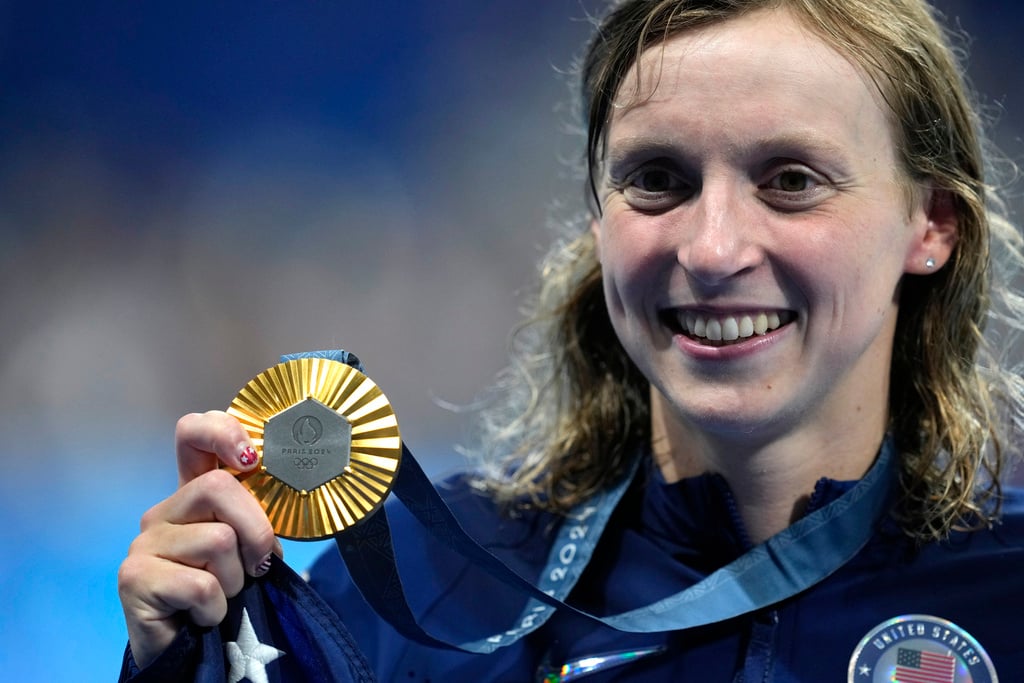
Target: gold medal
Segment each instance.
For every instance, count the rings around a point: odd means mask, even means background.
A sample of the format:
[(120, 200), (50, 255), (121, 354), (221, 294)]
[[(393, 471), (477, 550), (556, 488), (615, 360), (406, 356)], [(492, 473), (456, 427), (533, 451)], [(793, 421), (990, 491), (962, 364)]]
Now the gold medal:
[(320, 358), (301, 358), (280, 363), (259, 374), (240, 390), (227, 412), (239, 420), (251, 438), (259, 456), (259, 466), (247, 473), (228, 468), (260, 502), (278, 536), (295, 540), (318, 540), (340, 533), (375, 511), (385, 500), (398, 473), (402, 449), (397, 420), (388, 399), (372, 380), (346, 363)]

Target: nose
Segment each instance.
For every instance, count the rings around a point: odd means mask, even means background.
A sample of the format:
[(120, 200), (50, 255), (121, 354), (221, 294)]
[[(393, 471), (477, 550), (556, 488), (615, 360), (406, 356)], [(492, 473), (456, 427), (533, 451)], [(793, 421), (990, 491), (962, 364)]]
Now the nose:
[(688, 215), (682, 218), (687, 223), (681, 227), (682, 238), (677, 251), (677, 260), (690, 277), (703, 284), (710, 286), (720, 285), (737, 276), (755, 268), (763, 259), (762, 253), (753, 238), (756, 230), (756, 212), (748, 204), (756, 200), (752, 198), (746, 199), (735, 189), (723, 183), (716, 185), (706, 182)]

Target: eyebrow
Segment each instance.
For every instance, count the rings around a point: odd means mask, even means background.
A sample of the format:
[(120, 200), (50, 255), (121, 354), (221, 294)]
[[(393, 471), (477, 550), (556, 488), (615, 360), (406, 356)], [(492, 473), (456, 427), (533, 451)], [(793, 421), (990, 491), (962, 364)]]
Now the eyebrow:
[(833, 139), (813, 130), (803, 130), (803, 131), (787, 133), (781, 135), (759, 138), (752, 141), (749, 146), (754, 149), (761, 149), (776, 150), (776, 156), (802, 156), (808, 153), (820, 157), (826, 157), (834, 159), (845, 159), (849, 154), (849, 150), (844, 150), (842, 146), (834, 142)]
[[(749, 150), (756, 150), (759, 156), (807, 158), (846, 166), (850, 151), (817, 130), (790, 131), (777, 135), (756, 137), (743, 141), (737, 146), (741, 154), (749, 154)], [(675, 137), (641, 134), (619, 139), (612, 145), (610, 137), (605, 146), (605, 159), (601, 162), (608, 167), (627, 164), (635, 159), (646, 159), (661, 156), (680, 157), (684, 160), (693, 156), (682, 136)]]
[(608, 166), (620, 165), (631, 161), (637, 158), (648, 158), (660, 156), (678, 156), (684, 151), (678, 142), (667, 139), (645, 136), (633, 136), (619, 141), (616, 145), (612, 146), (609, 140), (605, 145), (606, 154), (602, 163)]

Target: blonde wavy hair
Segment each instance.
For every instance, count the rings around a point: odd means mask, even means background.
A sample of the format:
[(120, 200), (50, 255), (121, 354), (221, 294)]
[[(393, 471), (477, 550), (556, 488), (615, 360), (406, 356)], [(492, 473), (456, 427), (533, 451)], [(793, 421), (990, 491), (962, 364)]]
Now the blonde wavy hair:
[[(980, 122), (949, 36), (924, 0), (630, 0), (615, 3), (597, 28), (581, 63), (582, 104), (587, 123), (587, 177), (592, 194), (599, 174), (612, 103), (637, 55), (674, 35), (760, 9), (785, 7), (831, 47), (846, 55), (871, 78), (890, 110), (894, 138), (908, 188), (931, 187), (950, 192), (960, 217), (958, 241), (949, 264), (932, 275), (903, 277), (891, 372), (890, 427), (901, 455), (901, 484), (904, 496), (898, 513), (906, 533), (922, 541), (945, 538), (953, 529), (982, 527), (996, 520), (1009, 454), (1020, 446), (1024, 393), (1019, 368), (1009, 367), (1001, 354), (1012, 347), (1024, 326), (1024, 300), (1012, 291), (1024, 266), (1021, 233), (1004, 218), (1006, 211), (994, 187), (987, 183)], [(553, 511), (566, 511), (617, 480), (650, 440), (649, 385), (618, 342), (606, 310), (594, 240), (587, 226), (590, 216), (580, 216), (553, 246), (542, 263), (539, 286), (526, 320), (513, 336), (511, 365), (497, 381), (497, 400), (483, 411), (482, 441), (488, 465), (478, 485), (501, 502), (523, 501)], [(595, 201), (590, 204), (591, 216), (600, 212)]]

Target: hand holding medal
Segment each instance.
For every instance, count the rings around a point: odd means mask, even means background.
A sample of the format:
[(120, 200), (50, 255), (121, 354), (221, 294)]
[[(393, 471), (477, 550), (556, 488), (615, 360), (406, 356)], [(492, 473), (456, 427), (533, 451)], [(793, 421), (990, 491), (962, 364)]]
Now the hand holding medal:
[(295, 540), (316, 540), (330, 537), (358, 523), (381, 505), (392, 488), (401, 460), (401, 439), (395, 414), (386, 396), (374, 382), (356, 368), (342, 362), (325, 358), (297, 358), (277, 364), (256, 376), (239, 391), (227, 412), (239, 420), (256, 446), (260, 466), (246, 473), (228, 468), (259, 501), (278, 536)]

